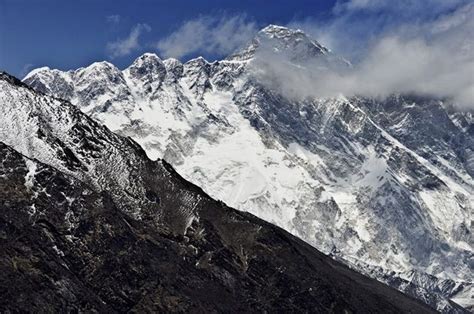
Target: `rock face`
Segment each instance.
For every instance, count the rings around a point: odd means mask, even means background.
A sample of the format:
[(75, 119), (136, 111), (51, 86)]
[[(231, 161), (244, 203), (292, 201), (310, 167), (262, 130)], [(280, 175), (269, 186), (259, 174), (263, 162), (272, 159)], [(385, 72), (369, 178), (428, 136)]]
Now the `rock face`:
[(110, 312), (141, 311), (241, 312), (282, 311), (341, 312), (428, 313), (433, 311), (425, 305), (385, 285), (356, 273), (283, 230), (246, 213), (237, 211), (211, 198), (199, 188), (183, 179), (163, 160), (151, 161), (134, 141), (116, 135), (84, 114), (67, 102), (38, 93), (7, 74), (0, 72), (0, 113), (2, 120), (0, 137), (0, 310), (7, 312), (105, 311)]
[[(383, 100), (353, 97), (295, 99), (283, 96), (278, 89), (268, 87), (255, 73), (262, 72), (271, 60), (282, 60), (292, 65), (312, 61), (323, 67), (351, 67), (348, 63), (300, 31), (272, 25), (260, 31), (250, 43), (224, 60), (209, 63), (201, 57), (182, 64), (174, 59), (162, 60), (152, 53), (140, 57), (128, 68), (122, 71), (108, 64), (95, 64), (79, 70), (66, 72), (44, 68), (33, 71), (23, 80), (34, 89), (69, 100), (95, 120), (119, 134), (133, 137), (152, 159), (165, 158), (188, 180), (202, 187), (206, 193), (238, 209), (250, 212), (291, 232), (325, 253), (343, 261), (358, 270), (419, 298), (441, 311), (455, 311), (451, 299), (469, 308), (473, 303), (473, 237), (472, 233), (474, 182), (474, 126), (471, 112), (456, 112), (448, 102), (409, 95), (395, 95)], [(268, 57), (267, 64), (258, 61), (263, 50)]]

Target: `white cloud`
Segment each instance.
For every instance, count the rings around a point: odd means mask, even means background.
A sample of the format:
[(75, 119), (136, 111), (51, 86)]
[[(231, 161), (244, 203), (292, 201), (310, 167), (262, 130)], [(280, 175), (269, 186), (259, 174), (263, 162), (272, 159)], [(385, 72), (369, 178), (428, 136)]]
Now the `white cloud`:
[(119, 24), (121, 20), (121, 16), (116, 14), (111, 15), (107, 16), (106, 17), (106, 21), (111, 24)]
[(347, 1), (338, 1), (333, 9), (333, 15), (326, 20), (319, 20), (312, 18), (294, 21), (290, 25), (304, 30), (333, 50), (353, 60), (357, 61), (367, 53), (369, 48), (382, 37), (402, 34), (408, 26), (414, 28), (434, 22), (442, 15), (450, 14), (460, 8), (470, 4), (473, 0), (399, 0), (395, 1), (381, 0), (351, 0)]
[(140, 35), (144, 32), (148, 32), (151, 31), (151, 27), (146, 24), (138, 24), (133, 27), (128, 37), (107, 44), (106, 48), (112, 58), (123, 56), (127, 55), (136, 50), (140, 48), (139, 39)]
[(262, 82), (292, 97), (324, 96), (328, 97), (343, 94), (347, 96), (357, 95), (383, 97), (393, 93), (414, 93), (452, 99), (465, 108), (474, 108), (474, 53), (473, 49), (474, 37), (474, 4), (468, 4), (435, 19), (415, 24), (405, 24), (384, 33), (373, 39), (352, 69), (340, 70), (322, 70), (317, 61), (307, 62), (298, 68), (285, 60), (272, 60), (271, 53), (265, 53), (258, 58), (265, 70), (256, 73)]
[(255, 23), (247, 20), (245, 16), (240, 15), (234, 16), (224, 16), (219, 18), (208, 16), (202, 16), (196, 19), (187, 21), (178, 29), (167, 37), (159, 41), (155, 46), (164, 56), (179, 58), (192, 53), (207, 53), (223, 55), (229, 54), (252, 38), (257, 31)]
[(25, 64), (22, 68), (22, 69), (20, 73), (20, 77), (23, 77), (30, 72), (30, 71), (35, 65), (31, 63), (29, 63)]

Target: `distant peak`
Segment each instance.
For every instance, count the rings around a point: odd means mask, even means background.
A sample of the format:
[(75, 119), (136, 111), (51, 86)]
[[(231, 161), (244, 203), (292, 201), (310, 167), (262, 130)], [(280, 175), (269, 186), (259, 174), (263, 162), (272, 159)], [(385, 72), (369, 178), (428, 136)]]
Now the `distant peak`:
[(88, 66), (87, 68), (115, 68), (115, 67), (112, 63), (105, 61), (101, 61), (99, 62), (95, 62)]
[(209, 64), (209, 63), (206, 59), (201, 56), (198, 57), (193, 59), (192, 59), (185, 63), (188, 64), (201, 64), (199, 65)]
[(290, 56), (291, 59), (300, 61), (326, 54), (330, 51), (313, 39), (300, 29), (293, 29), (283, 26), (271, 24), (259, 31), (255, 38), (244, 47), (235, 53), (228, 57), (228, 60), (238, 60), (240, 61), (252, 59), (258, 51), (265, 51), (273, 53), (284, 53)]
[(292, 29), (287, 27), (271, 24), (260, 30), (259, 34), (260, 33), (263, 33), (271, 35), (278, 35), (299, 34), (304, 34), (303, 30), (297, 29)]
[(136, 58), (134, 62), (148, 60), (161, 60), (161, 59), (157, 54), (150, 52), (148, 52), (143, 54), (137, 58)]
[(141, 55), (143, 56), (140, 57), (145, 58), (149, 57), (156, 58), (160, 58), (157, 56), (158, 55), (152, 52), (147, 52)]
[(289, 28), (282, 26), (273, 24), (269, 24), (269, 25), (265, 27), (260, 31), (265, 32), (270, 32), (282, 30), (289, 30)]
[(261, 30), (269, 30), (273, 29), (286, 28), (286, 27), (279, 25), (274, 24), (270, 24), (268, 25)]
[(117, 73), (121, 71), (116, 67), (116, 66), (109, 62), (105, 61), (101, 61), (99, 62), (95, 62), (84, 68), (81, 68), (75, 71), (76, 75), (78, 73)]
[(153, 68), (158, 67), (162, 67), (162, 59), (157, 55), (155, 53), (147, 52), (136, 58), (130, 66), (130, 68), (137, 68), (147, 67), (147, 68), (151, 67)]
[(27, 74), (23, 79), (24, 80), (25, 80), (41, 72), (48, 71), (52, 70), (49, 67), (45, 66), (43, 67), (42, 67), (34, 69)]
[(126, 69), (131, 77), (137, 79), (148, 82), (159, 80), (160, 81), (164, 78), (166, 71), (165, 65), (160, 57), (154, 53), (148, 52), (143, 54), (134, 60), (132, 64)]

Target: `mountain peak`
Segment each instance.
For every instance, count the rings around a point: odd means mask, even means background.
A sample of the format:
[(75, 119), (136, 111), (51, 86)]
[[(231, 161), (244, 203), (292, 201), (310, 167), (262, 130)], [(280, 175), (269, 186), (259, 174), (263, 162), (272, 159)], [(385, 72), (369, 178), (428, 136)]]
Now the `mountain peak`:
[(81, 68), (75, 71), (73, 75), (78, 79), (83, 82), (87, 84), (92, 81), (100, 82), (107, 81), (117, 83), (123, 80), (121, 77), (122, 75), (121, 71), (114, 65), (109, 62), (105, 61), (95, 62), (84, 68)]
[(299, 29), (292, 29), (287, 27), (271, 24), (270, 24), (258, 32), (255, 38), (244, 47), (244, 48), (233, 54), (227, 59), (232, 60), (249, 60), (255, 57), (255, 54), (259, 52), (281, 53), (283, 52), (289, 56), (294, 61), (300, 61), (326, 54), (330, 51), (327, 48), (323, 46)]
[(49, 67), (45, 66), (43, 67), (42, 67), (34, 69), (27, 74), (23, 79), (24, 80), (37, 74), (44, 71), (50, 71), (51, 69)]
[(134, 60), (134, 61), (127, 69), (131, 77), (137, 79), (144, 81), (149, 82), (156, 80), (161, 81), (164, 77), (166, 73), (166, 69), (162, 59), (158, 57), (155, 53), (145, 53)]
[(294, 29), (277, 25), (271, 24), (259, 31), (257, 37), (259, 37), (261, 42), (264, 39), (270, 39), (273, 45), (277, 44), (281, 46), (282, 44), (287, 49), (291, 48), (292, 49), (302, 46), (314, 47), (318, 50), (324, 54), (328, 50), (300, 29)]
[(150, 52), (146, 52), (142, 54), (141, 57), (142, 58), (156, 58), (160, 59), (158, 55), (156, 53)]
[(94, 70), (111, 69), (109, 70), (117, 69), (116, 66), (111, 63), (107, 61), (98, 61), (100, 62), (95, 62), (91, 64), (85, 68), (83, 69), (90, 70)]
[(266, 34), (273, 35), (278, 38), (279, 37), (298, 34), (303, 34), (305, 35), (303, 31), (299, 29), (293, 29), (286, 27), (278, 25), (273, 24), (269, 24), (269, 25), (259, 31), (259, 34)]
[(160, 57), (154, 53), (148, 52), (147, 52), (136, 58), (132, 64), (149, 63), (157, 63), (162, 61)]
[(209, 64), (209, 63), (204, 57), (200, 56), (195, 58), (194, 58), (190, 60), (187, 62), (185, 63), (188, 64), (197, 64), (202, 65)]

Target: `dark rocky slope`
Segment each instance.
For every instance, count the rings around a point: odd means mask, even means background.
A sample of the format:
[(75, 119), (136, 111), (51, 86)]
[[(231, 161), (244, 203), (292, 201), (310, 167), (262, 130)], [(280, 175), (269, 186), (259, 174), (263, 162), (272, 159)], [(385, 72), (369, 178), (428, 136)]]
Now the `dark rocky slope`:
[[(357, 274), (284, 231), (247, 214), (230, 209), (220, 202), (214, 201), (176, 175), (173, 179), (181, 181), (182, 187), (202, 196), (199, 223), (194, 223), (184, 236), (176, 236), (165, 230), (132, 218), (119, 209), (107, 192), (99, 193), (89, 186), (39, 162), (28, 159), (2, 143), (0, 147), (1, 156), (0, 181), (1, 232), (0, 281), (0, 309), (15, 311), (68, 311), (75, 310), (128, 311), (156, 310), (163, 311), (267, 311), (358, 312), (431, 312), (425, 306), (380, 283)], [(24, 183), (32, 163), (37, 168), (32, 186)], [(70, 216), (74, 216), (74, 226), (70, 222)]]

